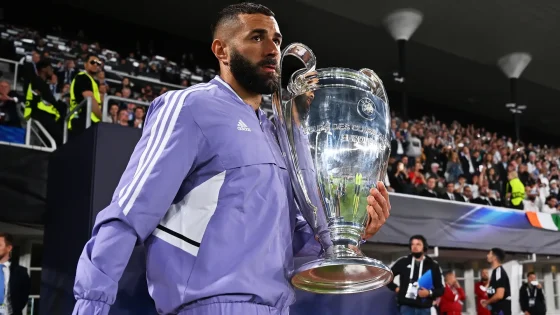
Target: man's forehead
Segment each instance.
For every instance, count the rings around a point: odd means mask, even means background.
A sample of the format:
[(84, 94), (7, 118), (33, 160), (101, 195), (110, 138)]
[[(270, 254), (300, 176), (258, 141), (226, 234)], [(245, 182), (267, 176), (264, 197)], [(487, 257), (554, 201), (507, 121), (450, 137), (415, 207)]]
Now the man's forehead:
[(280, 33), (279, 27), (276, 19), (272, 16), (267, 16), (263, 14), (240, 14), (238, 17), (240, 24), (241, 28), (245, 31), (250, 31), (254, 29), (264, 29), (270, 32)]

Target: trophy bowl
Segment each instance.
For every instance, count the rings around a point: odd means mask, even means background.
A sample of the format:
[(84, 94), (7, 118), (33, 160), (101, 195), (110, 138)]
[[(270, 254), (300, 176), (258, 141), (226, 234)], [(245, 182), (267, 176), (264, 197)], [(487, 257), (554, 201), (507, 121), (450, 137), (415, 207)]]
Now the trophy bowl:
[(303, 216), (313, 229), (323, 249), (321, 256), (296, 268), (291, 279), (292, 284), (299, 289), (316, 293), (335, 294), (358, 293), (383, 287), (392, 281), (393, 275), (390, 269), (380, 261), (364, 256), (359, 248), (368, 218), (367, 199), (370, 189), (376, 186), (377, 182), (385, 178), (390, 150), (390, 118), (387, 95), (380, 79), (372, 70), (364, 69), (359, 71), (343, 68), (316, 69), (316, 59), (311, 50), (303, 44), (295, 43), (286, 47), (282, 53), (280, 67), (285, 56), (295, 56), (306, 66), (293, 73), (285, 91), (280, 88), (272, 97), (279, 144), (286, 157), (297, 204)]

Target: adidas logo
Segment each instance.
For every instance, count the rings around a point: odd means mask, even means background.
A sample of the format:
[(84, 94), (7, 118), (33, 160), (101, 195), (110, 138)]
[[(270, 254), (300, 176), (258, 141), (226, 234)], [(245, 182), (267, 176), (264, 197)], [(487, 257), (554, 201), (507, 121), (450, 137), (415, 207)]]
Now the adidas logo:
[(251, 129), (241, 120), (239, 120), (237, 125), (237, 129), (241, 131), (249, 131), (250, 133)]

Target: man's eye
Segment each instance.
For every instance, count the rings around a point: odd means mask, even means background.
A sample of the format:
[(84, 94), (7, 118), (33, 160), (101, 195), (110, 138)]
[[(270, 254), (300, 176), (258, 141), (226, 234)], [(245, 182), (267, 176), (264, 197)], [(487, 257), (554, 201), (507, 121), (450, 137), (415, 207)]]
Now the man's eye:
[(253, 40), (257, 41), (261, 41), (261, 37), (259, 36), (255, 36), (254, 35)]

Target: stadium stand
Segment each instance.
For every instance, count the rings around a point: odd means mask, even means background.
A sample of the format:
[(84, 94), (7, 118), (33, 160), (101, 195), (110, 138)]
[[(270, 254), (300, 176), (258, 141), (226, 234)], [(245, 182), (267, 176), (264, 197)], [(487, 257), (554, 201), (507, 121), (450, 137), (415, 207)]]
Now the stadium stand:
[[(419, 120), (403, 121), (397, 117), (392, 118), (392, 154), (388, 171), (388, 181), (395, 192), (490, 205), (510, 207), (538, 212), (559, 213), (558, 169), (560, 150), (553, 147), (519, 143), (514, 143), (512, 139), (473, 125), (465, 126), (456, 121), (447, 124), (427, 116)], [(169, 90), (177, 89), (207, 81), (217, 74), (214, 69), (203, 69), (193, 64), (192, 57), (185, 56), (180, 62), (171, 61), (162, 56), (153, 56), (131, 53), (127, 56), (101, 46), (96, 42), (87, 42), (48, 35), (42, 38), (37, 31), (10, 25), (0, 25), (0, 30), (3, 46), (4, 65), (1, 78), (9, 81), (0, 93), (6, 105), (9, 97), (22, 107), (23, 89), (34, 58), (50, 58), (56, 70), (50, 84), (57, 98), (67, 100), (69, 87), (72, 78), (83, 66), (83, 57), (90, 53), (98, 53), (103, 63), (103, 71), (98, 74), (97, 81), (106, 94), (103, 110), (103, 122), (136, 128), (142, 128), (145, 109), (153, 99)], [(30, 144), (29, 136), (23, 138), (25, 123), (21, 115), (8, 114), (7, 106), (3, 106), (0, 124), (4, 131), (3, 141), (25, 143)], [(508, 176), (515, 173), (523, 185), (525, 193), (522, 203), (513, 205)], [(27, 134), (40, 133), (41, 126), (27, 126)], [(263, 108), (272, 115), (270, 98), (266, 96)]]

